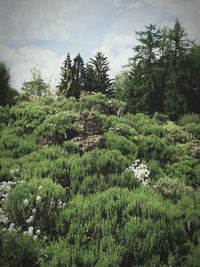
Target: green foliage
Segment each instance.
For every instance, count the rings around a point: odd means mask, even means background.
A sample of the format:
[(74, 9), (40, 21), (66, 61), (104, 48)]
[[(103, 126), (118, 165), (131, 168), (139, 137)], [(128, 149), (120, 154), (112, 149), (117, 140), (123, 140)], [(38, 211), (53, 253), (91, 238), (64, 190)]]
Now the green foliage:
[(63, 146), (62, 146), (67, 152), (71, 154), (80, 153), (80, 150), (78, 145), (72, 141), (64, 141)]
[(184, 126), (191, 123), (195, 123), (196, 124), (200, 123), (200, 115), (195, 113), (188, 113), (190, 114), (185, 114), (183, 115), (179, 118), (178, 123), (179, 125)]
[(32, 76), (32, 80), (28, 82), (24, 82), (21, 89), (22, 91), (23, 92), (30, 96), (36, 97), (40, 97), (45, 96), (46, 93), (47, 95), (47, 91), (49, 86), (47, 83), (45, 83), (43, 79), (40, 71), (34, 68), (31, 70)]
[(12, 105), (16, 103), (16, 98), (18, 94), (18, 92), (14, 89), (11, 87), (10, 82), (11, 84), (11, 79), (10, 70), (6, 67), (5, 63), (4, 63), (0, 61), (0, 106), (11, 105)]
[(70, 139), (78, 134), (79, 130), (75, 123), (79, 115), (73, 112), (69, 111), (67, 112), (61, 112), (54, 114), (56, 115), (51, 116), (44, 120), (44, 122), (37, 127), (34, 131), (34, 133), (38, 141), (44, 144), (58, 144), (62, 143), (65, 139)]
[(137, 154), (137, 149), (136, 145), (129, 140), (123, 136), (118, 135), (118, 134), (111, 133), (107, 133), (103, 136), (105, 137), (105, 142), (106, 148), (111, 149), (118, 150), (124, 155), (131, 158), (132, 160), (136, 158)]
[(177, 179), (171, 179), (167, 177), (163, 178), (161, 178), (156, 182), (155, 187), (156, 191), (162, 194), (163, 197), (171, 200), (174, 202), (178, 202), (176, 201), (185, 195), (186, 195), (192, 192), (192, 188), (187, 186), (183, 183), (181, 182)]
[(185, 125), (184, 128), (188, 133), (192, 134), (195, 138), (199, 140), (200, 138), (200, 124), (193, 123), (189, 123)]
[(15, 233), (3, 233), (5, 234), (0, 233), (1, 238), (0, 239), (1, 248), (0, 249), (0, 265), (5, 267), (18, 266), (27, 266), (34, 267), (39, 266), (38, 263), (38, 254), (40, 253), (40, 249), (41, 245), (38, 241), (34, 241), (27, 236), (21, 234)]
[[(79, 196), (75, 197), (69, 204), (60, 214), (57, 225), (59, 232), (65, 238), (67, 245), (64, 245), (64, 240), (60, 240), (61, 244), (60, 248), (70, 253), (60, 251), (59, 254), (63, 256), (63, 264), (67, 266), (75, 264), (82, 266), (124, 266), (141, 265), (154, 255), (160, 255), (166, 262), (167, 256), (174, 251), (177, 244), (185, 241), (185, 232), (182, 226), (178, 226), (174, 220), (174, 218), (179, 216), (179, 210), (172, 208), (172, 204), (165, 202), (160, 198), (152, 190), (139, 190), (135, 192), (129, 192), (127, 189), (113, 188), (105, 192), (96, 194), (86, 198)], [(59, 260), (51, 248), (51, 260)], [(89, 257), (86, 256), (89, 252)]]
[[(17, 185), (15, 188), (10, 191), (6, 205), (6, 209), (8, 216), (15, 225), (19, 227), (20, 225), (25, 231), (30, 224), (35, 229), (39, 229), (43, 236), (46, 232), (51, 235), (54, 230), (54, 225), (55, 219), (58, 213), (63, 201), (65, 201), (65, 192), (63, 188), (59, 185), (55, 183), (51, 180), (46, 178), (47, 179), (32, 179), (31, 181)], [(35, 212), (32, 210), (35, 209)]]
[(162, 139), (155, 135), (149, 135), (151, 136), (143, 137), (145, 136), (140, 136), (137, 141), (138, 147), (138, 158), (147, 160), (149, 159), (153, 159), (158, 161), (162, 164), (164, 164), (168, 162), (172, 162), (176, 160), (179, 155), (179, 151), (177, 150), (172, 146), (168, 146)]
[(180, 157), (178, 161), (167, 167), (166, 172), (167, 173), (169, 177), (176, 178), (185, 183), (187, 184), (185, 185), (189, 185), (193, 186), (200, 183), (199, 176), (199, 162), (198, 160), (193, 158), (194, 157), (186, 156), (182, 156), (184, 157)]

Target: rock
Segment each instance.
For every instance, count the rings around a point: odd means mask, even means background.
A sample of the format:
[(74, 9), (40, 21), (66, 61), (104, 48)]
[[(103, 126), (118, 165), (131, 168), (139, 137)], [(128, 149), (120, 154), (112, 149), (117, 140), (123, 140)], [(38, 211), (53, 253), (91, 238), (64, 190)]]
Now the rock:
[(119, 133), (120, 135), (121, 131), (120, 128), (118, 128), (110, 127), (108, 131), (111, 132), (115, 133)]
[(72, 140), (72, 141), (79, 145), (80, 149), (81, 152), (84, 153), (98, 147), (99, 148), (103, 147), (104, 143), (104, 140), (102, 135), (92, 135), (90, 136), (89, 136), (84, 139), (80, 138), (81, 137), (77, 137), (73, 139)]
[(188, 153), (189, 151), (189, 155), (193, 156), (195, 158), (200, 159), (200, 144), (195, 144), (190, 147)]
[(86, 136), (98, 134), (99, 132), (100, 126), (100, 122), (95, 113), (93, 112), (82, 112), (79, 119), (78, 123), (81, 129), (82, 134)]

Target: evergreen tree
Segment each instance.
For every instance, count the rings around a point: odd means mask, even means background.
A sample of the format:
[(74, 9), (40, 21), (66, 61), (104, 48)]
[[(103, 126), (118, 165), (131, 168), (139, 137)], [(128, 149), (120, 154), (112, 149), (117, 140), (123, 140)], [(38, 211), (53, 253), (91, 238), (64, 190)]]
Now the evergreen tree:
[(85, 71), (85, 75), (84, 90), (87, 91), (95, 91), (95, 86), (96, 88), (95, 81), (95, 72), (94, 68), (91, 64), (87, 63), (86, 66)]
[(9, 69), (6, 67), (5, 63), (1, 62), (0, 63), (0, 105), (11, 105), (15, 103), (15, 96), (19, 95), (18, 94), (18, 92), (14, 89), (12, 88), (10, 84), (11, 82), (11, 77)]
[(73, 76), (72, 71), (72, 61), (69, 53), (68, 53), (63, 65), (61, 68), (61, 80), (59, 85), (58, 86), (58, 90), (59, 94), (63, 95), (67, 97), (67, 96), (71, 96), (72, 92), (72, 80)]
[(73, 62), (72, 73), (72, 89), (71, 96), (73, 96), (79, 99), (80, 93), (84, 88), (85, 72), (84, 66), (84, 62), (80, 54), (78, 52), (78, 55), (74, 58)]
[[(93, 90), (97, 92), (101, 92), (104, 93), (108, 92), (112, 84), (108, 73), (110, 69), (109, 66), (109, 62), (108, 64), (107, 59), (102, 52), (97, 52), (93, 59), (91, 57), (89, 64), (90, 64), (94, 71), (94, 81), (95, 87)], [(91, 72), (91, 69), (90, 70)]]

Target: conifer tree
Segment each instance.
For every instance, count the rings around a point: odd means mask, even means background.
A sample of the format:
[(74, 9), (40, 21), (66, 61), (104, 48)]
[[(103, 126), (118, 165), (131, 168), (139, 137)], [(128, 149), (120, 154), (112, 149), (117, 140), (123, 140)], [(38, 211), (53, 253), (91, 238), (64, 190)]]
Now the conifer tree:
[[(97, 52), (93, 59), (91, 58), (89, 63), (93, 69), (94, 71), (94, 81), (95, 87), (93, 90), (97, 92), (101, 92), (104, 93), (108, 92), (111, 86), (111, 80), (108, 73), (110, 69), (109, 66), (109, 62), (108, 64), (107, 59), (102, 52)], [(90, 70), (91, 72), (91, 69)]]
[(85, 72), (84, 66), (84, 62), (80, 54), (78, 52), (78, 55), (74, 58), (73, 62), (72, 73), (72, 89), (71, 96), (73, 96), (79, 99), (80, 93), (84, 88)]
[(58, 84), (58, 88), (59, 94), (66, 96), (66, 97), (71, 95), (72, 93), (72, 61), (69, 53), (68, 53), (63, 65), (61, 68), (61, 80), (59, 86)]

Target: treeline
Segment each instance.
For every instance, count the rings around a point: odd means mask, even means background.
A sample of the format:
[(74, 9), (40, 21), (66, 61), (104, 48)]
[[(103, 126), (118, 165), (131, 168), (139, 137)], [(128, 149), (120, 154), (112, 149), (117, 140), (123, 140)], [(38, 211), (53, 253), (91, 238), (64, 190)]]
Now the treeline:
[(134, 49), (134, 57), (129, 60), (129, 68), (117, 76), (114, 82), (114, 96), (119, 99), (124, 100), (128, 103), (129, 110), (134, 113), (141, 112), (151, 114), (157, 112), (167, 114), (171, 119), (175, 119), (182, 114), (188, 112), (200, 113), (200, 45), (188, 39), (185, 30), (177, 19), (173, 28), (165, 27), (160, 29), (155, 25), (146, 26), (144, 31), (136, 32), (139, 44)]
[[(166, 114), (171, 119), (177, 119), (181, 114), (194, 112), (195, 113), (200, 113), (200, 45), (188, 39), (187, 34), (177, 19), (172, 28), (168, 27), (159, 28), (155, 25), (145, 26), (145, 30), (136, 32), (138, 44), (134, 49), (133, 58), (130, 58), (126, 69), (116, 76), (112, 81), (109, 76), (109, 64), (106, 56), (101, 52), (97, 52), (95, 56), (89, 62), (85, 64), (79, 53), (73, 60), (68, 52), (61, 69), (61, 76), (59, 84), (56, 87), (56, 94), (71, 97), (79, 98), (81, 91), (88, 91), (101, 92), (127, 102), (128, 110), (133, 113), (141, 112), (150, 115), (156, 112)], [(45, 83), (39, 71), (33, 70), (32, 74), (33, 78), (32, 80), (23, 84), (22, 91), (31, 96), (42, 96), (50, 94), (49, 84)], [(10, 76), (8, 71), (2, 62), (0, 70), (0, 80), (1, 104), (12, 104), (16, 93), (9, 88)]]
[(63, 65), (61, 68), (61, 80), (58, 86), (58, 94), (63, 95), (67, 97), (74, 97), (79, 98), (81, 90), (92, 91), (104, 93), (108, 93), (111, 85), (111, 81), (109, 77), (109, 64), (107, 61), (107, 59), (102, 52), (97, 52), (93, 59), (92, 57), (89, 62), (85, 66), (82, 58), (80, 54), (79, 54), (72, 60), (69, 53), (68, 53)]

